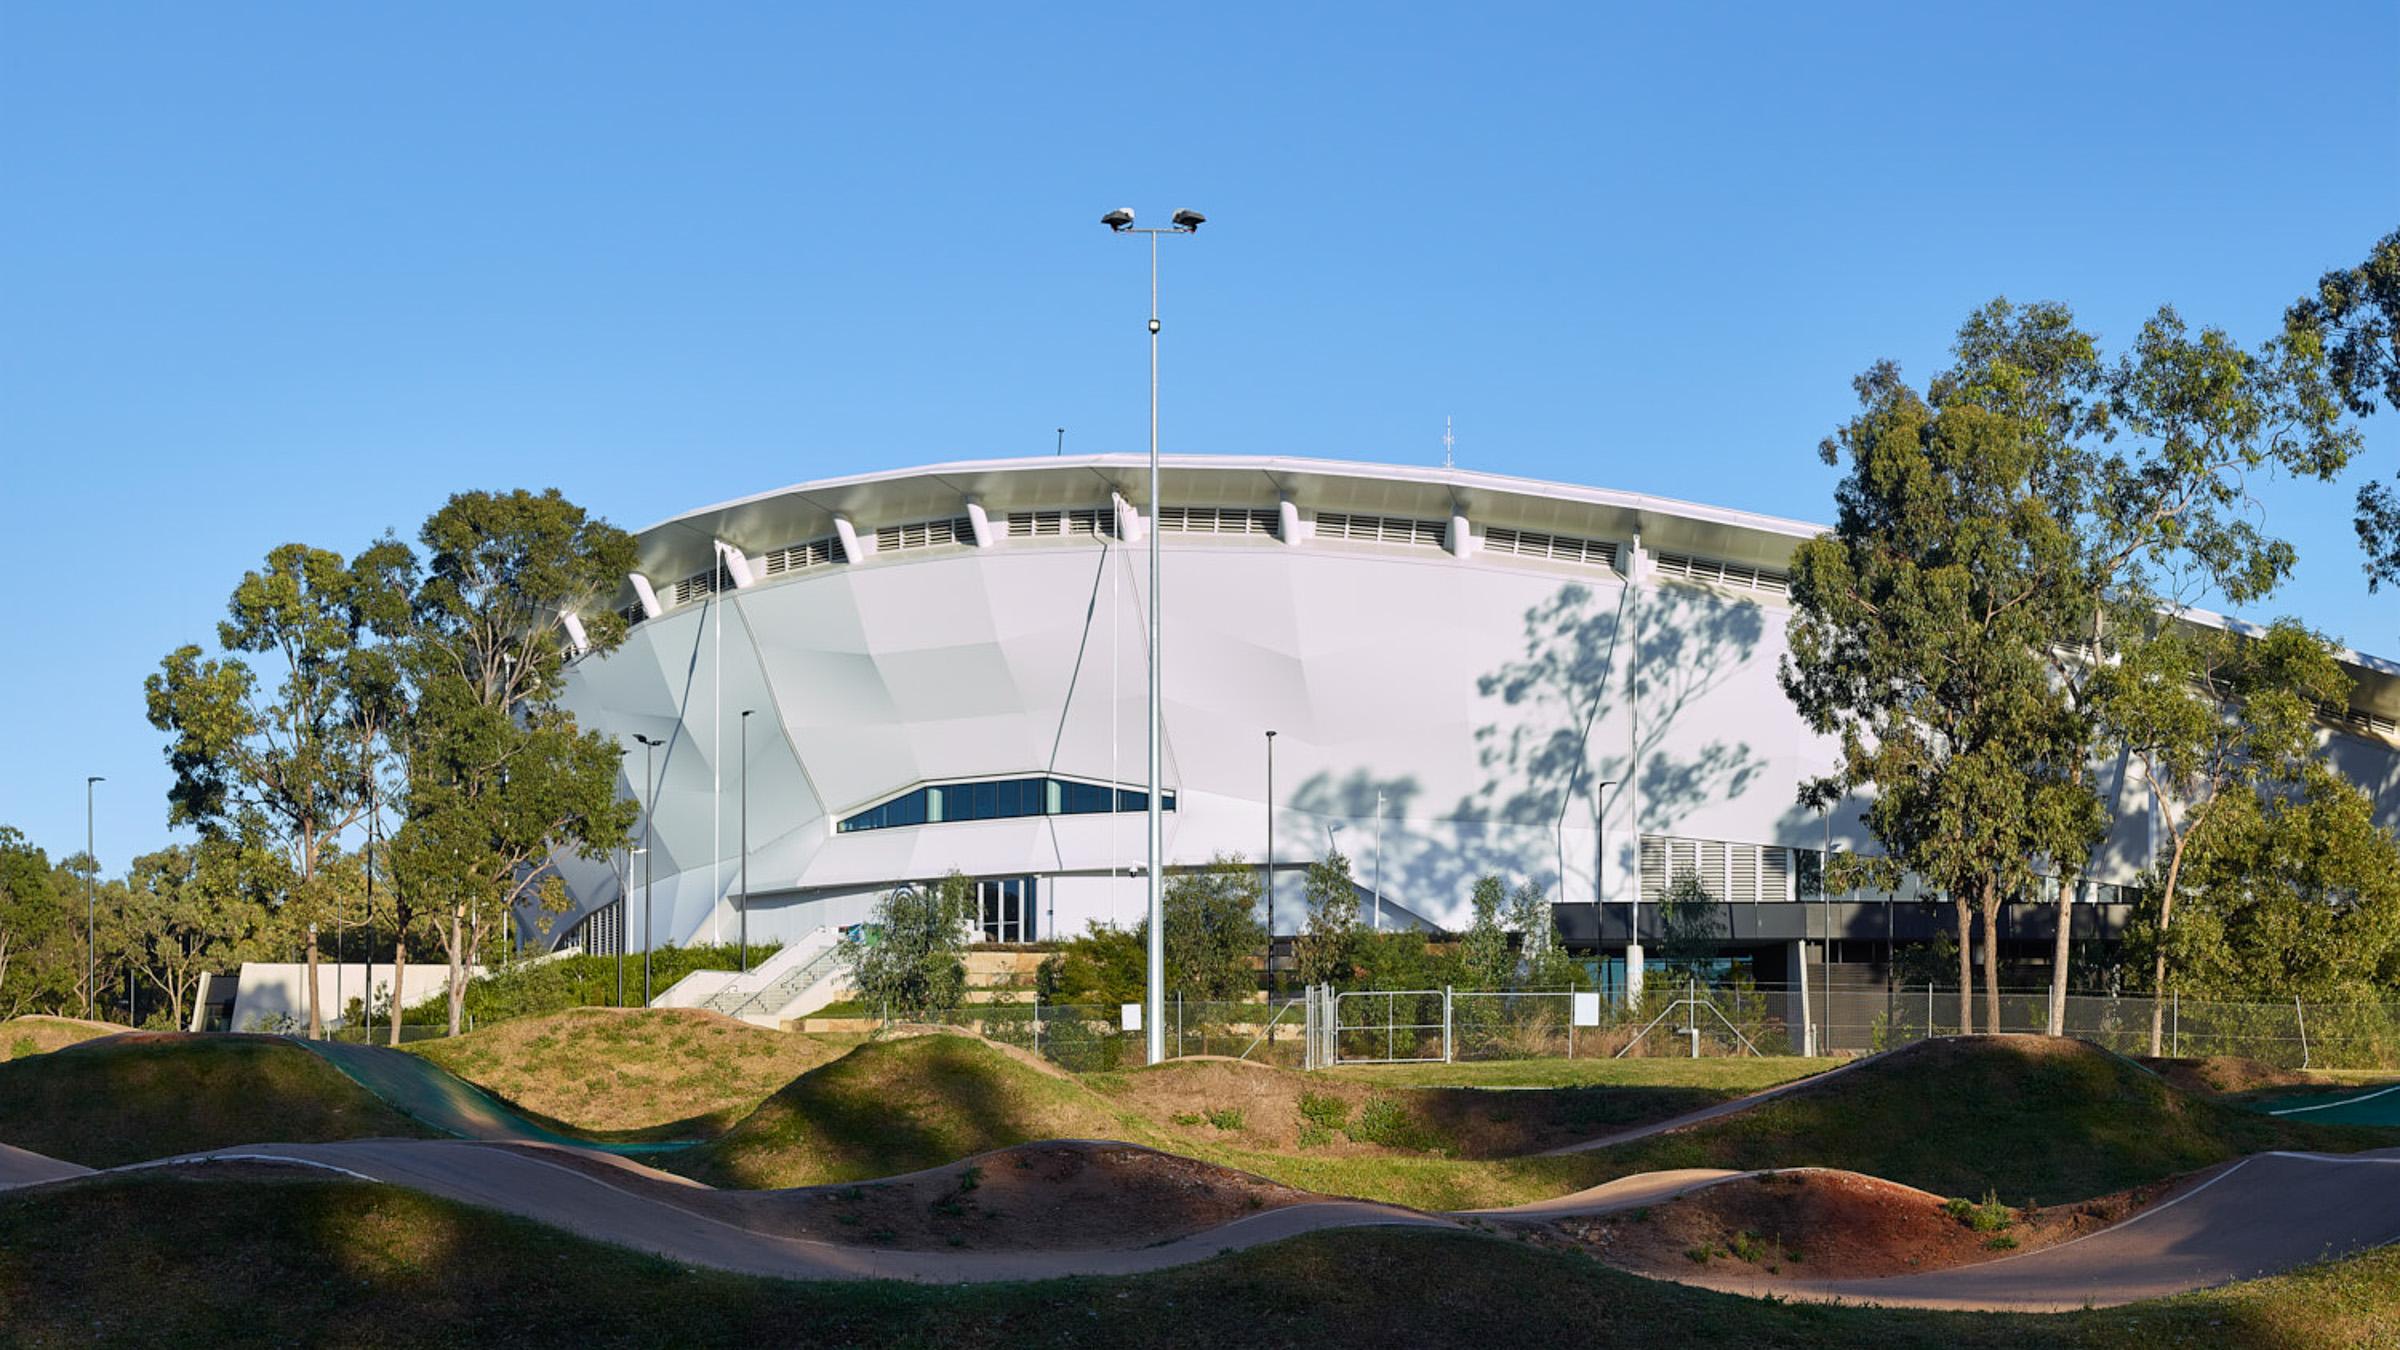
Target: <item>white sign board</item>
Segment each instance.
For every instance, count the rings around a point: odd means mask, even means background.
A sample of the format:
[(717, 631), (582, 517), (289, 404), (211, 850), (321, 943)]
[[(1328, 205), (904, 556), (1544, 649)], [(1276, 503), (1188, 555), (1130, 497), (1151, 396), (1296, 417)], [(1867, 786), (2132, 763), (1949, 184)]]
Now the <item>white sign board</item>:
[(1601, 995), (1597, 992), (1578, 992), (1572, 994), (1572, 1017), (1574, 1025), (1580, 1027), (1597, 1027), (1601, 1020), (1600, 1003)]
[(1121, 1004), (1121, 1029), (1127, 1032), (1137, 1032), (1142, 1030), (1143, 1005), (1135, 1002)]

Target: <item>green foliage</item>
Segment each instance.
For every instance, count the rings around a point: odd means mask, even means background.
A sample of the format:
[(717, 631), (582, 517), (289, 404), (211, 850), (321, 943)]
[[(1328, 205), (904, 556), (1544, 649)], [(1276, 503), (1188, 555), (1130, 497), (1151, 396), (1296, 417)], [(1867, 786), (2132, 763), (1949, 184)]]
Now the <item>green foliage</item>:
[(1360, 1107), (1356, 1118), (1344, 1131), (1353, 1141), (1418, 1152), (1430, 1151), (1442, 1147), (1442, 1137), (1393, 1097), (1379, 1094), (1372, 1096)]
[(1434, 990), (1464, 981), (1458, 963), (1446, 953), (1432, 948), (1423, 932), (1405, 930), (1385, 932), (1363, 932), (1354, 936), (1352, 974), (1344, 987), (1359, 990)]
[(1725, 936), (1718, 921), (1721, 914), (1720, 898), (1712, 894), (1694, 871), (1679, 868), (1673, 875), (1659, 906), (1661, 933), (1659, 959), (1665, 967), (1692, 970), (1715, 955), (1719, 941)]
[(1206, 1111), (1206, 1119), (1211, 1126), (1220, 1131), (1239, 1131), (1245, 1129), (1246, 1119), (1244, 1111), (1239, 1108), (1218, 1108)]
[(1295, 968), (1304, 984), (1345, 983), (1355, 972), (1362, 931), (1359, 896), (1347, 857), (1336, 848), (1308, 867), (1304, 887), (1308, 916), (1295, 947)]
[[(2364, 263), (2323, 273), (2314, 291), (2295, 302), (2286, 313), (2284, 346), (2295, 372), (2325, 381), (2326, 395), (2358, 417), (2369, 416), (2385, 405), (2400, 406), (2400, 229), (2374, 242)], [(2362, 484), (2357, 497), (2356, 530), (2366, 553), (2370, 591), (2400, 581), (2400, 497), (2387, 482)]]
[(1514, 973), (1514, 961), (1500, 916), (1508, 898), (1502, 877), (1487, 873), (1476, 881), (1471, 895), (1472, 921), (1461, 946), (1458, 982), (1472, 989), (1497, 990), (1508, 988)]
[(1298, 1114), (1309, 1124), (1327, 1131), (1342, 1129), (1348, 1120), (1350, 1105), (1344, 1098), (1328, 1094), (1320, 1094), (1304, 1090), (1299, 1097)]
[(1745, 1231), (1737, 1234), (1727, 1241), (1727, 1248), (1734, 1258), (1750, 1264), (1761, 1264), (1772, 1253), (1769, 1244), (1757, 1234)]
[[(1239, 999), (1259, 987), (1254, 961), (1265, 947), (1266, 933), (1256, 917), (1263, 893), (1258, 872), (1237, 854), (1219, 854), (1200, 870), (1171, 876), (1161, 899), (1166, 921), (1165, 951), (1168, 988), (1191, 999), (1214, 1001)], [(1146, 918), (1137, 931), (1146, 951), (1148, 928)]]
[[(642, 1001), (642, 955), (636, 951), (619, 958), (613, 955), (578, 954), (509, 965), (468, 981), (463, 1006), (465, 1019), (478, 1029), (515, 1018), (545, 1015), (572, 1008), (617, 1006), (619, 969), (625, 973), (625, 1003), (638, 1007)], [(650, 953), (653, 992), (662, 992), (695, 970), (732, 970), (740, 967), (741, 949), (729, 945), (663, 946)], [(405, 1025), (443, 1025), (448, 1020), (447, 996), (438, 995), (402, 1010)], [(754, 967), (780, 949), (774, 944), (753, 944), (749, 950), (749, 962)]]
[(888, 1020), (930, 1020), (958, 1009), (965, 991), (964, 949), (977, 912), (974, 881), (955, 871), (926, 887), (902, 886), (888, 893), (877, 903), (870, 939), (842, 949), (859, 1001)]
[(2000, 1233), (2012, 1226), (2014, 1219), (2012, 1211), (1998, 1200), (1996, 1192), (1988, 1190), (1983, 1201), (1977, 1202), (1955, 1197), (1946, 1200), (1943, 1207), (1946, 1214), (1976, 1232), (1986, 1234)]
[(1143, 935), (1091, 920), (1085, 933), (1063, 943), (1059, 951), (1044, 959), (1037, 971), (1037, 989), (1044, 1003), (1114, 1008), (1125, 1003), (1143, 999), (1146, 955)]
[(1509, 910), (1510, 927), (1518, 934), (1519, 988), (1561, 988), (1586, 979), (1582, 968), (1567, 954), (1556, 928), (1555, 915), (1544, 889), (1537, 883), (1527, 879), (1512, 894)]

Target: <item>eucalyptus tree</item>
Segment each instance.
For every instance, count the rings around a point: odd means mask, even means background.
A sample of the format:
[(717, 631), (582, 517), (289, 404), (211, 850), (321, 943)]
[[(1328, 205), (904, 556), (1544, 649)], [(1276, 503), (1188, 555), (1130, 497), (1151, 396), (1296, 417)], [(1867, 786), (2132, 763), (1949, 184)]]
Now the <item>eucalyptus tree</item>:
[(118, 954), (133, 977), (163, 1001), (174, 1025), (186, 1026), (202, 974), (256, 957), (267, 916), (265, 897), (258, 892), (258, 880), (265, 872), (250, 854), (256, 844), (232, 838), (214, 837), (177, 845), (135, 858), (118, 890), (119, 904), (111, 918)]
[(1336, 847), (1308, 866), (1303, 883), (1307, 915), (1295, 946), (1295, 967), (1305, 985), (1325, 984), (1350, 977), (1356, 969), (1359, 948), (1364, 938), (1358, 893), (1348, 857)]
[(2083, 740), (2051, 675), (2047, 652), (2061, 628), (2060, 597), (2082, 594), (2078, 542), (2045, 493), (2075, 466), (2059, 461), (2049, 427), (1985, 396), (1970, 327), (1958, 367), (1919, 395), (1885, 362), (1856, 381), (1861, 410), (1820, 448), (1826, 463), (1848, 466), (1837, 492), (1836, 526), (1795, 551), (1791, 581), (1794, 611), (1779, 679), (1806, 723), (1840, 744), (1834, 772), (1802, 786), (1804, 803), (1821, 807), (1858, 788), (1874, 789), (1863, 818), (1883, 853), (1835, 858), (1832, 885), (1867, 879), (1894, 886), (1904, 871), (1923, 878), (1952, 902), (1960, 935), (1960, 1030), (1973, 1026), (1970, 918), (1983, 917), (1987, 1025), (1998, 1024), (1996, 917), (2005, 898), (2033, 889), (2035, 857), (2071, 851), (2095, 830), (2093, 816), (2075, 802)]
[(1502, 990), (1512, 983), (1514, 959), (1501, 917), (1508, 898), (1504, 881), (1498, 874), (1485, 874), (1474, 883), (1470, 898), (1472, 920), (1461, 944), (1461, 972), (1468, 983), (1477, 990)]
[[(2400, 407), (2400, 229), (2375, 241), (2361, 265), (2325, 272), (2312, 292), (2300, 298), (2286, 311), (2285, 344), (2299, 356), (2320, 360), (2336, 397), (2350, 413), (2364, 418), (2385, 405)], [(2368, 556), (2365, 567), (2371, 591), (2385, 584), (2400, 584), (2400, 495), (2389, 482), (2364, 483), (2357, 494), (2355, 527)]]
[(462, 1028), (466, 972), (515, 907), (527, 902), (557, 913), (568, 901), (556, 864), (560, 854), (599, 857), (629, 836), (638, 806), (616, 792), (621, 750), (612, 739), (581, 728), (557, 700), (578, 623), (586, 650), (606, 653), (624, 640), (625, 622), (604, 603), (636, 561), (634, 539), (550, 490), (538, 493), (458, 493), (430, 517), (420, 530), (424, 572), (414, 591), (406, 666), (412, 684), (409, 711), (399, 727), (407, 768), (402, 820), (390, 850), (398, 889), (420, 906), (439, 905), (435, 928), (450, 965), (450, 1031)]
[[(2293, 621), (2278, 622), (2260, 635), (2246, 636), (2153, 613), (2139, 639), (2124, 645), (2117, 660), (2098, 666), (2090, 690), (2106, 729), (2137, 768), (2166, 850), (2149, 886), (2153, 946), (2152, 993), (2167, 992), (2171, 929), (2188, 862), (2200, 857), (2228, 858), (2242, 850), (2216, 847), (2218, 834), (2251, 828), (2284, 812), (2260, 801), (2291, 796), (2318, 768), (2317, 707), (2346, 702), (2350, 682), (2328, 644)], [(2163, 998), (2153, 998), (2149, 1053), (2162, 1053)]]
[[(1163, 897), (1167, 967), (1177, 992), (1201, 1001), (1234, 1001), (1258, 987), (1258, 977), (1252, 963), (1267, 940), (1257, 915), (1264, 890), (1259, 872), (1237, 853), (1220, 853), (1201, 869), (1172, 875)], [(1147, 917), (1137, 927), (1147, 947)]]
[(324, 863), (366, 810), (367, 795), (357, 769), (362, 749), (349, 698), (364, 648), (396, 635), (399, 613), (380, 554), (353, 562), (330, 550), (289, 543), (275, 549), (235, 587), (217, 634), (218, 656), (190, 643), (171, 652), (145, 683), (149, 721), (169, 736), (169, 824), (194, 826), (204, 839), (265, 841), (267, 847), (249, 855), (271, 868), (276, 917), (290, 936), (304, 940), (308, 969), (307, 1014), (310, 1037), (322, 1036), (323, 1016), (317, 989), (317, 925), (327, 914)]

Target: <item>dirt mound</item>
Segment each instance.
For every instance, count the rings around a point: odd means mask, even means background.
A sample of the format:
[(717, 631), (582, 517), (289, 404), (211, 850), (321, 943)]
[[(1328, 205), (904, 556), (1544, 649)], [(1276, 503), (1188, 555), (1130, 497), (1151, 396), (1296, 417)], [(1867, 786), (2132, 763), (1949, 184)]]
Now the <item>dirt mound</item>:
[(579, 1133), (611, 1138), (686, 1137), (721, 1133), (797, 1076), (835, 1056), (837, 1048), (815, 1038), (756, 1027), (706, 1010), (574, 1008), (553, 1014), (504, 1021), (452, 1039), (415, 1042), (405, 1048), (540, 1119)]
[(0, 1021), (0, 1061), (46, 1053), (99, 1037), (126, 1032), (128, 1028), (104, 1022), (45, 1015), (29, 1015)]
[(1579, 1248), (1629, 1271), (1670, 1278), (1705, 1272), (1771, 1281), (1869, 1278), (1950, 1268), (2055, 1244), (2122, 1220), (2163, 1189), (2157, 1186), (2065, 1207), (2038, 1210), (1961, 1204), (1909, 1187), (1845, 1171), (1785, 1171), (1727, 1181), (1653, 1207), (1549, 1224), (1545, 1242)]
[(2318, 1080), (2303, 1072), (2237, 1056), (2214, 1056), (2195, 1058), (2144, 1057), (2136, 1061), (2155, 1071), (2176, 1087), (2200, 1095), (2229, 1095), (2270, 1088), (2320, 1085)]
[(712, 1185), (743, 1188), (791, 1187), (882, 1178), (934, 1167), (1009, 1146), (1051, 1139), (1146, 1137), (1146, 1126), (1081, 1084), (1031, 1067), (1003, 1048), (975, 1037), (930, 1034), (866, 1044), (791, 1081), (720, 1138), (671, 1156), (669, 1169)]
[(1063, 1250), (1132, 1248), (1166, 1241), (1310, 1198), (1308, 1193), (1235, 1170), (1131, 1144), (1057, 1140), (1010, 1148), (932, 1170), (880, 1181), (768, 1191), (722, 1191), (695, 1187), (554, 1149), (540, 1154), (690, 1211), (761, 1233), (891, 1249)]
[(0, 1063), (0, 1142), (92, 1167), (107, 1167), (197, 1151), (265, 1141), (306, 1142), (372, 1137), (423, 1137), (433, 1132), (395, 1111), (308, 1050), (277, 1037), (197, 1036), (185, 1033), (132, 1033), (77, 1046), (72, 1051)]

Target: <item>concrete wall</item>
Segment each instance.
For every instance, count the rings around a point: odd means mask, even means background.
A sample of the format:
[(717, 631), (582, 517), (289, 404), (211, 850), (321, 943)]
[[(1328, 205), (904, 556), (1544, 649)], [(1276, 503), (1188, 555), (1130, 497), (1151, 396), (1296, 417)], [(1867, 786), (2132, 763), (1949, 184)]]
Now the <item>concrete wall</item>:
[[(306, 1021), (308, 972), (306, 963), (248, 963), (240, 968), (230, 1030), (255, 1032), (279, 1015), (288, 1014)], [(351, 1000), (363, 997), (370, 972), (364, 964), (324, 962), (318, 966), (318, 992), (321, 1013), (328, 1025), (341, 1025), (341, 1014)], [(405, 970), (402, 1006), (409, 1006), (448, 991), (448, 965), (411, 963)], [(379, 963), (372, 969), (379, 1026), (391, 995), (393, 970), (389, 963)], [(470, 968), (471, 977), (482, 973), (482, 967)]]

